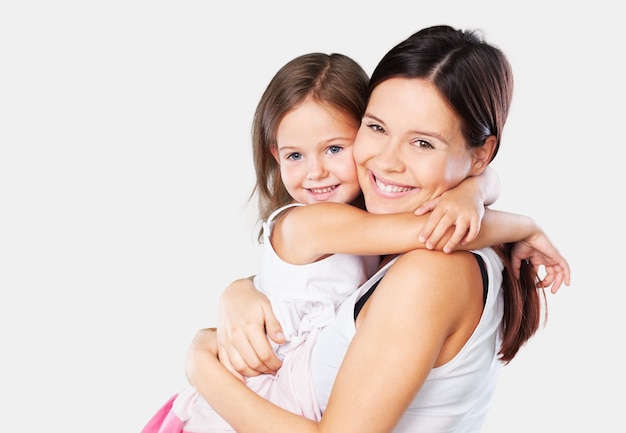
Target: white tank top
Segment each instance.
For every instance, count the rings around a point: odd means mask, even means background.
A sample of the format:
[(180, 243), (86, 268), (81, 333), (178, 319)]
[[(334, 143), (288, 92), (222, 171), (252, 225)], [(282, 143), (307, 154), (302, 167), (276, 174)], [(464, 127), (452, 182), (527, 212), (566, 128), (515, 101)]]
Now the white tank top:
[[(501, 288), (503, 263), (492, 248), (473, 251), (481, 256), (485, 263), (488, 281), (488, 290), (482, 316), (473, 334), (457, 356), (445, 364), (432, 370), (423, 386), (396, 427), (393, 433), (416, 432), (479, 432), (491, 403), (502, 363), (497, 354), (501, 345), (501, 331), (503, 315), (503, 297)], [(321, 409), (325, 410), (333, 383), (351, 340), (355, 334), (354, 307), (359, 298), (385, 274), (395, 259), (379, 271), (341, 305), (337, 312), (337, 320), (321, 331), (312, 353), (311, 368), (314, 387)]]

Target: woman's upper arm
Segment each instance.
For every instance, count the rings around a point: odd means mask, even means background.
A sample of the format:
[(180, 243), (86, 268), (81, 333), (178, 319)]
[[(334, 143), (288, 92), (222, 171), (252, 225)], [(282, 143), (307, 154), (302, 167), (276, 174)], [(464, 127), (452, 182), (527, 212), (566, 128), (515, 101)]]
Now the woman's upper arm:
[(403, 255), (390, 268), (368, 301), (369, 305), (362, 314), (356, 334), (349, 347), (336, 379), (322, 422), (332, 423), (333, 430), (345, 432), (376, 432), (391, 431), (417, 393), (436, 362), (443, 344), (455, 327), (461, 309), (449, 306), (455, 303), (454, 282), (446, 277), (460, 255), (469, 253), (462, 252), (450, 254), (421, 250), (416, 250)]

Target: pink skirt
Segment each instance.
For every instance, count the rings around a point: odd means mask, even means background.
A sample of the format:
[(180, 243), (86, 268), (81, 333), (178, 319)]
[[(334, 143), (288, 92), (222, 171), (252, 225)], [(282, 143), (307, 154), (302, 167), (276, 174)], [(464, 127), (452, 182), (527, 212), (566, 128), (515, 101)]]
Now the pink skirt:
[[(311, 351), (317, 336), (318, 332), (311, 332), (305, 340), (286, 354), (281, 367), (275, 375), (265, 374), (248, 378), (245, 383), (253, 391), (267, 400), (284, 409), (312, 420), (319, 421), (321, 417), (321, 411), (312, 384), (310, 367)], [(145, 426), (141, 433), (217, 433), (228, 432), (235, 433), (234, 429), (214, 411), (202, 397), (191, 387), (172, 397), (165, 405), (164, 404)]]

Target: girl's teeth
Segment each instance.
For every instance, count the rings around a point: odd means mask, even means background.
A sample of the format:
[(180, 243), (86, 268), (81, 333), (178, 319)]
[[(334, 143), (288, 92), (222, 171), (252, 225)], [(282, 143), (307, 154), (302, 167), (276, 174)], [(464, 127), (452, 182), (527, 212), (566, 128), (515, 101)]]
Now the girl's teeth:
[(335, 187), (327, 187), (325, 188), (319, 189), (311, 188), (310, 190), (315, 193), (319, 194), (331, 192), (334, 188)]

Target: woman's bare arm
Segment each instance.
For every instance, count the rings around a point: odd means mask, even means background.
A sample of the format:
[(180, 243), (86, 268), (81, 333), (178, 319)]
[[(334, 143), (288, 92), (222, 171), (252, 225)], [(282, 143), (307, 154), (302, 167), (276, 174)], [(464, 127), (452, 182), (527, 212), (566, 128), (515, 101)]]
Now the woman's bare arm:
[[(465, 253), (446, 254), (421, 251), (404, 254), (391, 268), (370, 300), (371, 304), (351, 344), (338, 376), (322, 420), (317, 423), (283, 410), (261, 398), (233, 376), (216, 360), (216, 336), (209, 331), (201, 331), (190, 350), (187, 372), (190, 382), (212, 407), (240, 433), (284, 433), (296, 431), (306, 433), (333, 431), (348, 433), (379, 433), (391, 431), (439, 358), (440, 349), (461, 315), (467, 311), (467, 297), (458, 289), (468, 277), (465, 270), (475, 266), (475, 258)], [(383, 341), (390, 350), (370, 350)], [(430, 288), (435, 282), (438, 286), (437, 296), (433, 296)], [(477, 296), (478, 312), (480, 316), (481, 296)], [(481, 285), (479, 280), (475, 285), (480, 295)], [(386, 374), (374, 374), (382, 370)], [(422, 269), (433, 269), (429, 273)]]

